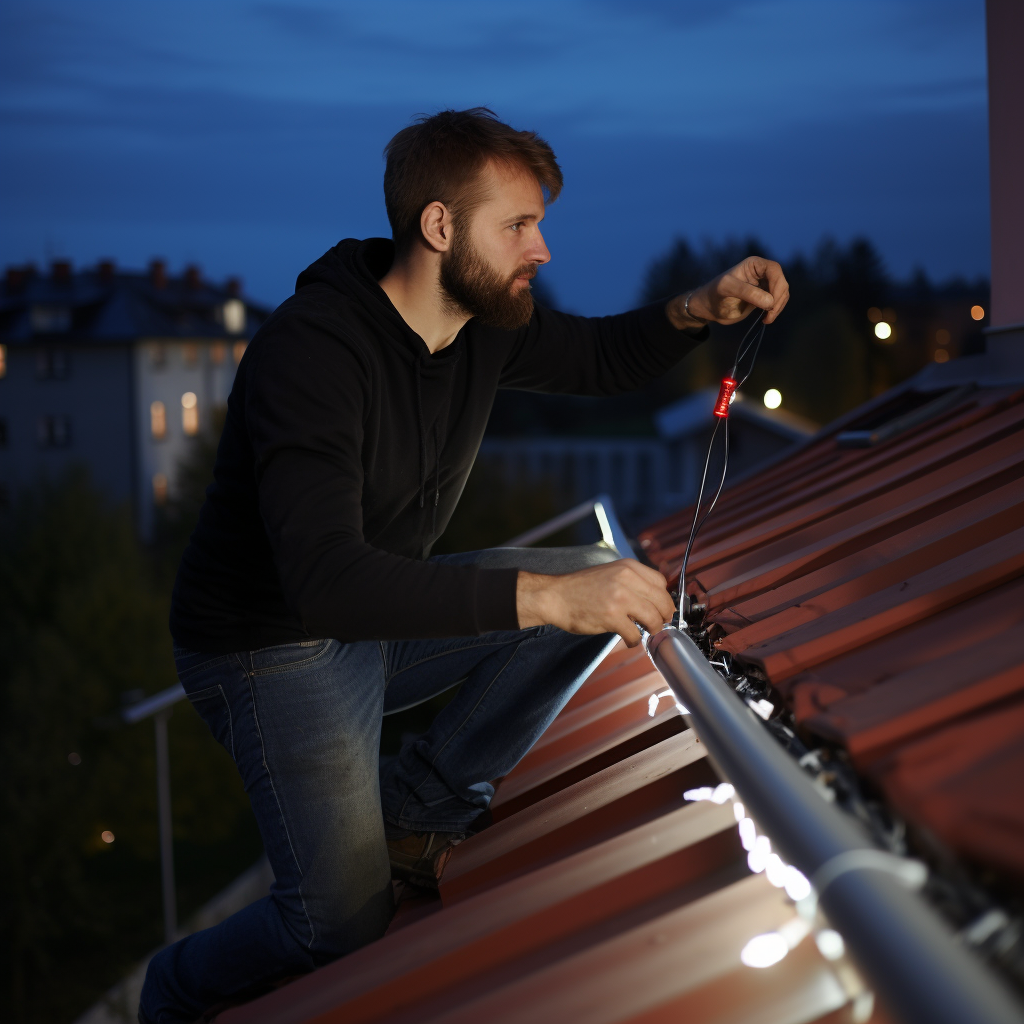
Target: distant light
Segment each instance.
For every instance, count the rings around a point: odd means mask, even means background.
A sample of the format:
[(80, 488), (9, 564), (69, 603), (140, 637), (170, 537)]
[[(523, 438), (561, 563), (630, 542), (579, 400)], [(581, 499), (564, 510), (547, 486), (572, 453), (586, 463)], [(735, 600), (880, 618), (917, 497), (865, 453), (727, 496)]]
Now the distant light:
[(101, 838), (104, 843), (109, 844), (113, 843), (115, 840), (115, 836), (110, 830), (106, 830), (101, 833)]
[(236, 364), (240, 362), (245, 352), (247, 344), (245, 341), (236, 341), (232, 347), (232, 352), (234, 360)]
[(951, 336), (949, 331), (945, 329), (938, 329), (936, 332), (936, 342), (940, 345), (945, 345), (949, 343), (951, 339)]
[(223, 304), (223, 317), (225, 328), (228, 333), (235, 334), (241, 333), (245, 329), (246, 315), (245, 303), (238, 299), (230, 299)]
[(867, 317), (870, 323), (876, 323), (881, 320), (883, 315), (881, 309), (878, 307), (870, 307), (867, 312)]
[(796, 867), (788, 866), (786, 870), (786, 879), (784, 885), (785, 890), (790, 899), (797, 903), (811, 895), (811, 885), (807, 878)]
[(744, 947), (740, 955), (741, 962), (748, 967), (757, 968), (767, 968), (782, 960), (788, 954), (789, 946), (785, 938), (777, 932), (771, 932), (752, 937)]
[(80, 765), (82, 763), (82, 759), (80, 755), (76, 752), (72, 752), (68, 754), (68, 761), (71, 765), (76, 766)]
[(884, 321), (880, 321), (875, 324), (874, 331), (876, 337), (880, 340), (886, 340), (890, 338), (892, 334), (892, 329), (890, 324)]
[(197, 396), (192, 392), (187, 392), (182, 395), (181, 402), (183, 409), (190, 409), (195, 407), (197, 403)]
[(845, 954), (845, 945), (842, 936), (836, 931), (832, 929), (822, 929), (815, 937), (816, 943), (821, 954), (826, 959), (832, 961), (840, 959)]
[(199, 429), (199, 419), (197, 403), (197, 396), (192, 392), (187, 392), (182, 395), (181, 401), (182, 407), (182, 424), (183, 432), (188, 436), (193, 436), (197, 434)]
[(974, 305), (971, 309), (971, 316), (974, 320), (979, 321), (983, 319), (985, 315), (985, 311), (983, 307), (979, 305)]
[(7, 372), (7, 346), (0, 344), (0, 378), (5, 377)]
[(764, 393), (763, 402), (766, 407), (770, 409), (776, 409), (780, 407), (782, 403), (782, 396), (780, 391), (774, 388), (770, 388)]
[(167, 426), (166, 407), (162, 401), (157, 400), (152, 402), (150, 408), (151, 430), (152, 437), (157, 440), (165, 438), (167, 433)]
[(937, 349), (934, 353), (934, 361), (938, 363), (944, 363), (950, 360), (950, 355), (948, 351), (944, 349)]
[(169, 489), (167, 476), (163, 473), (158, 472), (152, 476), (152, 484), (153, 500), (156, 505), (162, 505), (167, 502)]

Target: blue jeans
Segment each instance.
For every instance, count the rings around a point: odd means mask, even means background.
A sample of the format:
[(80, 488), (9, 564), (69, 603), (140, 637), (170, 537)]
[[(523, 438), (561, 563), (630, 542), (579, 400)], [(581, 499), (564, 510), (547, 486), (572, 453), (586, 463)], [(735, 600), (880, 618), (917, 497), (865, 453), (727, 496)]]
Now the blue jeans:
[[(155, 1024), (195, 1020), (204, 1010), (224, 1000), (255, 993), (279, 979), (314, 969), (383, 936), (394, 910), (384, 823), (410, 830), (467, 833), (493, 797), (491, 780), (509, 773), (615, 643), (614, 635), (579, 636), (546, 626), (466, 638), (344, 643), (325, 638), (220, 656), (175, 649), (178, 674), (189, 698), (239, 768), (276, 879), (270, 894), (214, 927), (188, 936), (158, 953), (149, 965), (141, 1001), (140, 1018)], [(614, 558), (603, 548), (499, 549), (438, 558), (445, 561), (555, 573), (571, 571)], [(381, 717), (427, 700), (460, 682), (462, 686), (424, 735), (406, 743), (383, 774), (378, 770)]]

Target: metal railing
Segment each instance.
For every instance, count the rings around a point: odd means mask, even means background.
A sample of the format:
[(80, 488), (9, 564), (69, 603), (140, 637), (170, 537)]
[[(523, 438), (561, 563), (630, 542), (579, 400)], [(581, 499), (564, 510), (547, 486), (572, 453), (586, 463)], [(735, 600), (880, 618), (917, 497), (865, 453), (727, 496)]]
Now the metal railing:
[(916, 864), (878, 850), (854, 819), (825, 800), (814, 784), (710, 664), (688, 634), (667, 626), (646, 640), (648, 654), (681, 703), (720, 774), (734, 786), (747, 811), (782, 855), (808, 878), (829, 921), (849, 945), (855, 959), (889, 1008), (904, 1024), (1008, 1024), (1024, 1020), (1018, 1004), (995, 975), (961, 945), (940, 917), (907, 884), (907, 866)]
[(612, 500), (608, 494), (600, 494), (549, 520), (505, 542), (504, 547), (525, 547), (537, 542), (583, 520), (593, 512), (597, 520), (603, 543), (614, 550), (623, 557), (634, 557), (633, 549), (615, 513)]
[(182, 685), (177, 684), (122, 710), (122, 718), (126, 724), (133, 724), (153, 716), (155, 733), (158, 810), (162, 895), (165, 942), (169, 944), (176, 940), (177, 928), (177, 907), (173, 855), (169, 753), (167, 724), (175, 703), (186, 697)]

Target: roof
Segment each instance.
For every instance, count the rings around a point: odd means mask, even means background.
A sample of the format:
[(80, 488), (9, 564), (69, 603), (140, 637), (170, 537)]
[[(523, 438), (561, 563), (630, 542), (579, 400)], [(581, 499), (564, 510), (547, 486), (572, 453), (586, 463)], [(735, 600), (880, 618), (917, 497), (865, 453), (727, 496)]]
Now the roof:
[(144, 337), (168, 339), (182, 338), (234, 339), (251, 337), (268, 314), (268, 310), (242, 297), (237, 279), (218, 285), (204, 280), (196, 267), (187, 268), (179, 278), (167, 274), (162, 261), (153, 261), (148, 272), (118, 272), (110, 262), (76, 273), (66, 261), (54, 262), (49, 274), (39, 274), (34, 267), (8, 268), (0, 296), (0, 341), (17, 344), (36, 341), (99, 342), (127, 342)]
[[(833, 745), (914, 829), (971, 865), (1019, 879), (1024, 873), (1024, 808), (1014, 787), (1024, 773), (1024, 390), (1019, 387), (968, 388), (917, 382), (874, 401), (806, 442), (797, 452), (728, 489), (694, 549), (692, 594), (707, 605), (706, 623), (717, 650), (769, 684), (811, 743)], [(796, 938), (790, 954), (766, 971), (743, 966), (740, 953), (753, 935), (794, 926), (794, 903), (764, 875), (750, 873), (730, 802), (688, 801), (682, 794), (720, 782), (706, 753), (643, 652), (618, 647), (584, 685), (520, 764), (498, 784), (491, 827), (456, 847), (441, 879), (440, 900), (403, 903), (385, 938), (245, 1006), (221, 1014), (224, 1024), (324, 1021), (693, 1022), (883, 1019), (849, 959), (827, 960), (813, 940)], [(671, 578), (677, 573), (692, 508), (655, 524), (640, 537), (648, 556)], [(902, 432), (842, 448), (838, 435), (882, 427), (902, 416)]]

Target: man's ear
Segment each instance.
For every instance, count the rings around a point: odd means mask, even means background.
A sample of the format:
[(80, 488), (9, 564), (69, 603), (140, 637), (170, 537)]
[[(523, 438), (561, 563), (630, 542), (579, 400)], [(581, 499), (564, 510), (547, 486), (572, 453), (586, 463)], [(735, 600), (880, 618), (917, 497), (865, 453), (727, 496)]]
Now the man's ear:
[(452, 219), (450, 213), (443, 203), (435, 201), (426, 206), (422, 211), (420, 222), (422, 235), (428, 246), (438, 252), (447, 252), (451, 245), (452, 233)]

